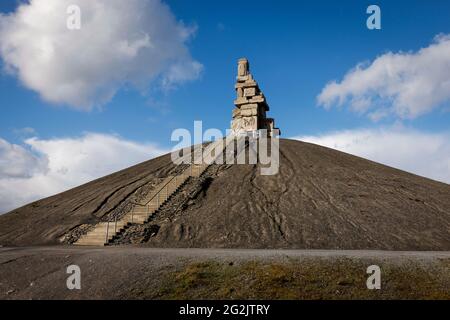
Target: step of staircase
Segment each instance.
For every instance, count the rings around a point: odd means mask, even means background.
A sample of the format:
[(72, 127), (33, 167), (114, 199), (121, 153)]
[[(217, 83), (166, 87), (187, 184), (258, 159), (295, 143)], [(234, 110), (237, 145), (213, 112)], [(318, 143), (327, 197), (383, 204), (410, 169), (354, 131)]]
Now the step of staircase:
[(82, 236), (73, 244), (83, 246), (103, 246), (108, 244), (110, 240), (123, 231), (131, 223), (136, 223), (143, 224), (163, 206), (186, 182), (191, 177), (200, 177), (206, 170), (210, 164), (192, 164), (177, 176), (168, 176), (147, 196), (142, 205), (137, 205), (119, 221), (115, 222), (101, 222), (86, 234)]

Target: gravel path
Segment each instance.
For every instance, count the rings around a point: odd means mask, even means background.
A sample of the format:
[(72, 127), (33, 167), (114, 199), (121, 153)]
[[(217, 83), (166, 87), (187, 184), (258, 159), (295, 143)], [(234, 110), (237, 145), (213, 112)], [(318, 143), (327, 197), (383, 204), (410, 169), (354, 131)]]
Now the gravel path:
[[(323, 250), (267, 250), (245, 249), (175, 249), (135, 247), (131, 246), (100, 248), (55, 247), (46, 247), (0, 248), (0, 299), (97, 299), (158, 298), (151, 295), (164, 289), (166, 276), (185, 270), (191, 265), (211, 261), (217, 264), (234, 265), (256, 262), (262, 265), (297, 263), (300, 269), (302, 264), (313, 261), (320, 267), (322, 263), (339, 265), (344, 260), (368, 266), (375, 263), (382, 267), (396, 265), (406, 268), (419, 265), (434, 274), (440, 274), (442, 281), (449, 281), (450, 271), (439, 264), (450, 261), (450, 251), (435, 252), (417, 251)], [(68, 290), (66, 286), (67, 276), (66, 267), (73, 264), (79, 265), (82, 275), (82, 290)]]

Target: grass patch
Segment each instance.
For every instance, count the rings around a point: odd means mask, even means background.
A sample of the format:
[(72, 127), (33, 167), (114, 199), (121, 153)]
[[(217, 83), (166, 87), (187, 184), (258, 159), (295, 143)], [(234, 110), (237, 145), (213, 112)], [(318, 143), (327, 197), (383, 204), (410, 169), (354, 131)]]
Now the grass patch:
[[(344, 258), (340, 259), (318, 259), (292, 260), (288, 262), (277, 262), (251, 261), (238, 263), (207, 261), (186, 264), (174, 271), (166, 273), (158, 290), (140, 290), (145, 295), (138, 298), (175, 299), (450, 299), (449, 284), (449, 259), (438, 261), (436, 266), (422, 266), (416, 263), (390, 264), (385, 261), (374, 262), (370, 263), (352, 259)], [(382, 290), (368, 290), (366, 286), (366, 267), (371, 264), (378, 264), (382, 270)]]

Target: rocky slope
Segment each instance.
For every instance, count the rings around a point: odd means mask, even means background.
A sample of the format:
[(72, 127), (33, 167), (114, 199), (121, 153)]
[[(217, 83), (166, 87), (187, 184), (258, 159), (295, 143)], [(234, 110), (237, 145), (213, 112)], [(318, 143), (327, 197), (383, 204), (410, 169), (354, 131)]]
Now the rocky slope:
[[(280, 172), (273, 176), (262, 176), (257, 165), (212, 165), (201, 179), (193, 179), (147, 224), (133, 227), (119, 238), (116, 243), (143, 243), (148, 246), (161, 247), (269, 248), (314, 249), (373, 249), (396, 250), (450, 250), (450, 185), (434, 181), (327, 148), (303, 142), (280, 139)], [(0, 245), (30, 245), (59, 243), (60, 239), (83, 224), (90, 224), (127, 211), (131, 201), (148, 192), (162, 178), (178, 169), (170, 162), (170, 155), (165, 155), (57, 195), (25, 206), (0, 217)]]

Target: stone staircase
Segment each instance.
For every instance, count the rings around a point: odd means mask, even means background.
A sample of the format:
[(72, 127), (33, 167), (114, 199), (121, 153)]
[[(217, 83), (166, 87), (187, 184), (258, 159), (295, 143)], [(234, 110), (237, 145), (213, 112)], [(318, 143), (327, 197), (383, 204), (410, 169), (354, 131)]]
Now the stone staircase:
[(166, 177), (141, 203), (135, 203), (132, 210), (119, 220), (99, 223), (86, 234), (81, 236), (74, 244), (76, 245), (95, 246), (100, 246), (107, 245), (112, 239), (123, 231), (132, 224), (143, 224), (163, 206), (187, 181), (191, 177), (200, 177), (210, 165), (204, 164), (198, 165), (192, 164), (179, 175)]
[(211, 164), (195, 164), (194, 160), (194, 164), (190, 164), (181, 174), (174, 176), (168, 176), (151, 192), (147, 195), (145, 199), (139, 203), (134, 203), (134, 208), (119, 220), (103, 222), (98, 223), (95, 227), (82, 236), (72, 244), (83, 246), (103, 246), (108, 244), (111, 240), (122, 232), (132, 224), (143, 224), (163, 206), (188, 180), (191, 177), (200, 177)]

